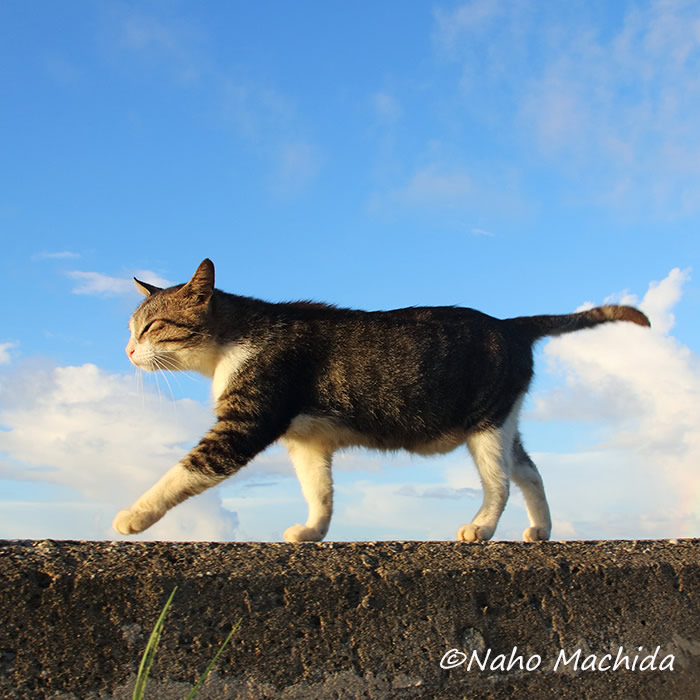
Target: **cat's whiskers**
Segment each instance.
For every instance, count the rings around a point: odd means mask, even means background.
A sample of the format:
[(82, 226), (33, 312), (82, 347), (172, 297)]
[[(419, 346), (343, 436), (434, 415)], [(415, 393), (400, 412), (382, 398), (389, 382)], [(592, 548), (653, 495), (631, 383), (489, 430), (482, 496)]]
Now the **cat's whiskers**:
[(162, 394), (159, 379), (160, 372), (155, 367), (153, 373), (156, 388), (158, 396), (159, 402), (162, 403)]
[(158, 379), (159, 375), (164, 379), (173, 403), (175, 403), (175, 396), (167, 376), (165, 372), (170, 372), (172, 375), (172, 370), (165, 364), (162, 357), (155, 356), (150, 360), (155, 371), (153, 373), (155, 377), (161, 403), (163, 399), (160, 389), (160, 384)]
[(194, 374), (192, 370), (183, 369), (178, 362), (172, 360), (168, 355), (177, 355), (177, 350), (161, 349), (151, 359), (152, 364), (156, 370), (165, 371), (169, 371), (174, 378), (179, 382), (179, 376), (186, 376), (189, 380), (197, 383), (201, 383), (201, 379)]
[(171, 397), (172, 403), (175, 407), (177, 403), (175, 395), (172, 389), (170, 382), (166, 373), (170, 371), (168, 370), (161, 369), (160, 373), (163, 378), (165, 382)]
[[(177, 411), (177, 402), (170, 382), (167, 375), (168, 375), (177, 383), (181, 391), (183, 386), (180, 381), (180, 376), (185, 376), (192, 381), (200, 383), (199, 379), (186, 370), (181, 370), (178, 364), (166, 356), (162, 351), (152, 358), (152, 362), (156, 375), (161, 374), (167, 386)], [(176, 353), (173, 351), (168, 351), (172, 354)]]
[(145, 394), (143, 380), (143, 371), (140, 367), (136, 367), (136, 387), (138, 394), (140, 394), (142, 405), (142, 409), (145, 410), (146, 403), (145, 398)]

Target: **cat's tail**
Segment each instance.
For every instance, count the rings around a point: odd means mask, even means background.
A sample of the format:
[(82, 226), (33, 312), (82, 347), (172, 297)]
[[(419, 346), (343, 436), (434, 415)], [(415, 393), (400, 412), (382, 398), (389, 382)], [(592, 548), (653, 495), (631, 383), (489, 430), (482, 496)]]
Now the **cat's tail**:
[(651, 325), (646, 315), (633, 307), (620, 305), (605, 305), (581, 312), (563, 315), (541, 315), (508, 319), (509, 322), (515, 325), (523, 332), (527, 333), (533, 342), (538, 339), (547, 336), (553, 336), (593, 327), (603, 323), (618, 321), (628, 321), (641, 326), (650, 327)]

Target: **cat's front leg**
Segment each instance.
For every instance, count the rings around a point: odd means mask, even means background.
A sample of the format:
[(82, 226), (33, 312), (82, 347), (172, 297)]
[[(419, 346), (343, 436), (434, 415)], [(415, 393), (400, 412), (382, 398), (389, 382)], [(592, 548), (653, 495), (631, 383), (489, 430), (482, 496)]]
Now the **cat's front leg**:
[(309, 442), (286, 439), (285, 443), (287, 447), (308, 506), (308, 517), (305, 525), (297, 524), (288, 528), (284, 533), (284, 540), (291, 543), (310, 541), (321, 541), (327, 533), (332, 515), (333, 499), (333, 490), (331, 468), (332, 450), (317, 442)]
[(189, 497), (200, 493), (219, 482), (223, 477), (219, 478), (199, 472), (195, 472), (179, 463), (172, 468), (152, 487), (143, 494), (132, 506), (119, 512), (113, 522), (113, 528), (121, 534), (126, 535), (135, 534), (143, 531), (162, 518), (166, 512)]
[(169, 510), (191, 496), (198, 494), (220, 482), (237, 471), (277, 439), (282, 431), (272, 420), (265, 420), (265, 416), (247, 421), (237, 416), (238, 420), (221, 418), (187, 456), (171, 469), (130, 507), (119, 512), (113, 522), (114, 529), (121, 534), (133, 534), (143, 531), (159, 520)]

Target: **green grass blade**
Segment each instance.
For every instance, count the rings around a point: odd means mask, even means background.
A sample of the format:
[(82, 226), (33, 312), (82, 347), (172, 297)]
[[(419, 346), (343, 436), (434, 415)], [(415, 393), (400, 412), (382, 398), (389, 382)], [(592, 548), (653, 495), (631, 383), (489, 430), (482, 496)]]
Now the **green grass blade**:
[(142, 700), (144, 696), (146, 684), (148, 677), (160, 640), (165, 618), (178, 586), (175, 586), (162, 610), (150, 636), (139, 667), (136, 683), (131, 700)]
[(219, 657), (239, 627), (242, 621), (241, 617), (234, 626), (226, 638), (200, 678), (190, 693), (185, 700), (191, 700), (204, 682), (209, 673), (217, 661)]

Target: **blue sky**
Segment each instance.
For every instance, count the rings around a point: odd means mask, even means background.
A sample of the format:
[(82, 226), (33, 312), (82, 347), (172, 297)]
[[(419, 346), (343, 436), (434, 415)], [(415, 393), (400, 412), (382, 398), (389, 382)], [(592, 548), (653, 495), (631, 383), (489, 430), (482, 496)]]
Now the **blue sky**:
[[(691, 2), (256, 3), (66, 2), (4, 2), (0, 8), (0, 234), (5, 252), (0, 261), (0, 537), (116, 538), (110, 520), (197, 441), (212, 420), (207, 380), (190, 376), (136, 379), (124, 353), (128, 318), (140, 299), (130, 282), (133, 274), (157, 283), (182, 283), (205, 256), (214, 259), (220, 289), (272, 300), (308, 298), (373, 309), (419, 304), (461, 304), (499, 316), (569, 312), (586, 303), (623, 300), (643, 304), (655, 329), (604, 328), (540, 344), (537, 354), (538, 376), (523, 416), (524, 439), (543, 473), (555, 522), (553, 538), (700, 536), (700, 357), (698, 265), (700, 204), (700, 7)], [(436, 460), (357, 452), (337, 458), (337, 500), (329, 539), (450, 539), (478, 507), (478, 478), (465, 450)], [(274, 447), (225, 485), (178, 508), (142, 537), (278, 540), (286, 527), (305, 518), (305, 505), (284, 453)], [(521, 497), (514, 492), (495, 538), (518, 539), (526, 523)]]

